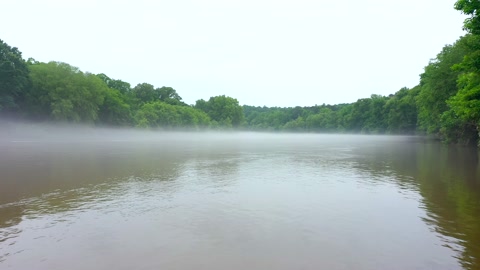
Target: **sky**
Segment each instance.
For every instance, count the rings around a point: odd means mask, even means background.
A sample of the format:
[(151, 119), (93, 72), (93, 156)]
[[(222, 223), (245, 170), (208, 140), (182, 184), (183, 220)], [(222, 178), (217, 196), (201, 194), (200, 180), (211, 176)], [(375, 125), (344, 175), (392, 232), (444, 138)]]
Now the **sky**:
[(437, 55), (446, 44), (452, 44), (465, 33), (461, 27), (466, 17), (453, 8), (455, 0), (350, 0), (336, 1), (314, 0), (200, 0), (16, 0), (3, 2), (0, 20), (0, 39), (21, 51), (25, 59), (32, 57), (41, 62), (56, 61), (65, 62), (90, 73), (103, 73), (112, 78), (128, 82), (133, 86), (139, 83), (150, 83), (156, 87), (169, 86), (175, 89), (187, 104), (194, 104), (197, 99), (208, 99), (213, 96), (224, 95), (236, 98), (242, 105), (290, 107), (329, 104), (350, 103), (373, 94), (390, 95), (404, 87), (414, 87), (428, 62)]

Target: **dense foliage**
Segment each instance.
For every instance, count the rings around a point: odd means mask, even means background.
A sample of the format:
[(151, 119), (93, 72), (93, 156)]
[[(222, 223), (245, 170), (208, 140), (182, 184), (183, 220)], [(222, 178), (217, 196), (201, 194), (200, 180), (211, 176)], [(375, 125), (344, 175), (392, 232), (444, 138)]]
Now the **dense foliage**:
[(141, 83), (133, 87), (129, 83), (100, 74), (91, 74), (61, 62), (40, 63), (32, 59), (22, 60), (21, 52), (0, 40), (0, 114), (9, 117), (22, 117), (35, 120), (76, 122), (116, 126), (134, 126), (144, 128), (238, 128), (250, 130), (318, 132), (344, 132), (373, 134), (429, 134), (448, 142), (470, 144), (478, 144), (480, 129), (480, 19), (478, 15), (480, 4), (479, 0), (458, 0), (454, 7), (470, 17), (465, 20), (464, 28), (469, 33), (450, 45), (446, 45), (438, 55), (428, 63), (420, 77), (419, 84), (411, 89), (403, 88), (390, 96), (372, 95), (350, 104), (322, 105), (289, 108), (241, 106), (237, 99), (223, 95), (197, 100), (194, 106), (184, 103), (176, 90), (170, 87), (156, 87), (148, 83)]
[(248, 127), (255, 130), (261, 130), (265, 129), (274, 130), (302, 131), (317, 132), (350, 132), (372, 134), (392, 133), (399, 134), (412, 134), (416, 132), (417, 113), (416, 100), (419, 91), (417, 87), (413, 89), (403, 88), (393, 95), (386, 97), (378, 95), (373, 95), (369, 98), (360, 99), (356, 102), (351, 104), (325, 105), (310, 107), (280, 108), (275, 108), (244, 106), (245, 115)]
[(5, 115), (14, 112), (18, 112), (19, 108), (24, 100), (26, 91), (27, 91), (30, 85), (27, 64), (23, 59), (20, 52), (17, 48), (13, 48), (1, 40), (0, 41), (0, 113)]
[(82, 122), (93, 122), (97, 120), (98, 116), (99, 107), (103, 104), (108, 87), (101, 79), (92, 74), (82, 72), (77, 68), (71, 66), (65, 63), (53, 62), (47, 63), (36, 63), (29, 66), (32, 88), (27, 94), (27, 110), (31, 112), (32, 117), (61, 121)]
[(236, 99), (222, 95), (222, 96), (211, 97), (208, 101), (202, 99), (197, 101), (195, 107), (196, 108), (204, 112), (211, 118), (215, 125), (227, 127), (238, 127), (242, 124), (244, 119), (243, 110), (239, 103)]

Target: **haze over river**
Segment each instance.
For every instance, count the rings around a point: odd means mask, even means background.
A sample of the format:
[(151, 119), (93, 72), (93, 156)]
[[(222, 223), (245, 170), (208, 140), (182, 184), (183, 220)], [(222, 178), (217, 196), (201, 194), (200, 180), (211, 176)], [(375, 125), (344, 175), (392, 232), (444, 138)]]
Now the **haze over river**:
[(37, 128), (41, 132), (28, 132), (27, 128), (11, 128), (0, 134), (0, 269), (290, 269), (480, 269), (480, 169), (478, 153), (475, 149), (445, 146), (416, 137), (302, 134), (167, 132), (112, 131), (105, 129), (87, 129)]

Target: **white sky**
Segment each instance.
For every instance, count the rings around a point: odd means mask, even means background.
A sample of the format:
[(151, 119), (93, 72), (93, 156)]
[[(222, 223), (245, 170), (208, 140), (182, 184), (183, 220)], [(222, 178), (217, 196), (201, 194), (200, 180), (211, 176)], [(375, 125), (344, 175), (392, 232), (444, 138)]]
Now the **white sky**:
[(172, 86), (189, 105), (199, 99), (224, 94), (238, 99), (241, 104), (261, 106), (307, 106), (324, 103), (328, 104), (347, 103), (375, 94), (388, 95), (404, 87), (413, 87), (418, 83), (419, 75), (430, 59), (435, 57), (445, 44), (451, 44), (463, 34), (462, 25), (465, 16), (453, 8), (455, 0), (345, 0), (341, 1), (307, 0), (244, 0), (240, 1), (214, 0), (41, 0), (16, 0), (2, 2), (0, 20), (0, 38), (10, 45), (19, 48), (25, 59), (32, 57), (40, 61), (61, 61), (93, 73), (104, 73), (112, 78), (126, 81), (134, 85), (145, 82), (158, 86)]

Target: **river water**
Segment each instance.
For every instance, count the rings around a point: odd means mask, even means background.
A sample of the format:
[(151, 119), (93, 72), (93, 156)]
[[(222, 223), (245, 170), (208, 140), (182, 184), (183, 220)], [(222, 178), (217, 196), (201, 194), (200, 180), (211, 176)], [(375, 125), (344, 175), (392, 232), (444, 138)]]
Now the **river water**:
[(95, 130), (72, 132), (68, 135), (44, 129), (42, 134), (2, 134), (0, 145), (0, 269), (291, 269), (480, 269), (480, 165), (477, 151), (468, 148), (448, 147), (416, 137), (302, 134), (141, 132)]

